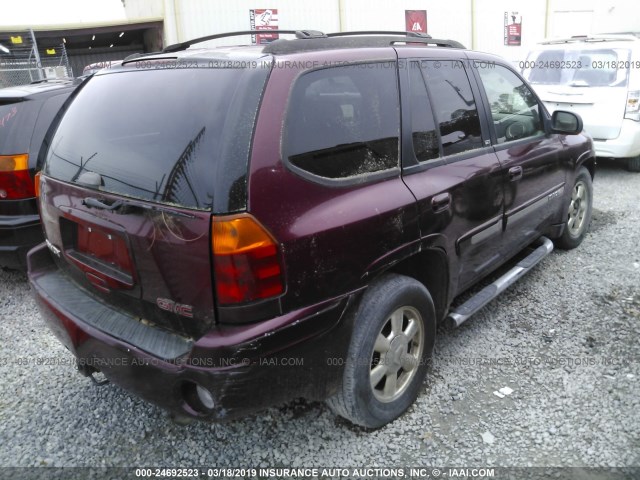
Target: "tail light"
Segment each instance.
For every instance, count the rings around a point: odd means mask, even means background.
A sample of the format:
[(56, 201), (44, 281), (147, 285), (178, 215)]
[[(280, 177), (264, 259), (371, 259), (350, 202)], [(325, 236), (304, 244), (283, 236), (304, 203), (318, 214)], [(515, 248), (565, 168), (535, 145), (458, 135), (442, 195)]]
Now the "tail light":
[(640, 121), (640, 91), (629, 91), (628, 93), (626, 106), (625, 113), (625, 118), (637, 121)]
[(41, 173), (40, 171), (36, 173), (34, 181), (34, 192), (36, 197), (39, 197), (40, 195), (40, 187)]
[(35, 197), (34, 183), (29, 173), (28, 166), (28, 154), (21, 154), (19, 155), (0, 156), (0, 200), (17, 200)]
[(270, 298), (282, 294), (284, 289), (278, 245), (265, 228), (251, 215), (238, 215), (230, 217), (214, 217), (212, 224), (212, 248), (217, 300), (222, 305), (241, 303)]

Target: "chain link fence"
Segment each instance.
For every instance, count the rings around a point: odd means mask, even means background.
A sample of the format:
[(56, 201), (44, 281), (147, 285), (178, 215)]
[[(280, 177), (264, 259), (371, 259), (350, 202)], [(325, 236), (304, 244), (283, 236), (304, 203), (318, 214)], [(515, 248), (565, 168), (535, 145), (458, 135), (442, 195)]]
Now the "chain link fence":
[(33, 31), (4, 34), (0, 40), (0, 88), (23, 85), (47, 79), (73, 77), (73, 73), (64, 43), (58, 46), (39, 49)]

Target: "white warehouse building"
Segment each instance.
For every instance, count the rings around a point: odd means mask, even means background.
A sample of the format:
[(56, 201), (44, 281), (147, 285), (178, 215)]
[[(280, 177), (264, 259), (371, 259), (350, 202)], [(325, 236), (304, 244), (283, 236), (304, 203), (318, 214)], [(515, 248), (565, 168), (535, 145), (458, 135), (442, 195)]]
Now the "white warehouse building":
[[(279, 29), (311, 29), (326, 32), (368, 30), (390, 30), (403, 31), (407, 29), (408, 11), (426, 12), (426, 32), (435, 38), (453, 39), (470, 48), (500, 55), (514, 62), (524, 59), (528, 50), (543, 39), (595, 33), (640, 32), (640, 18), (635, 0), (610, 0), (605, 2), (594, 0), (449, 0), (445, 2), (433, 0), (397, 0), (392, 2), (380, 0), (238, 0), (231, 2), (219, 0), (123, 0), (127, 19), (138, 22), (164, 21), (164, 45), (217, 33), (246, 30), (250, 28), (250, 10), (278, 12), (273, 22)], [(519, 24), (521, 38), (507, 45), (505, 22)]]

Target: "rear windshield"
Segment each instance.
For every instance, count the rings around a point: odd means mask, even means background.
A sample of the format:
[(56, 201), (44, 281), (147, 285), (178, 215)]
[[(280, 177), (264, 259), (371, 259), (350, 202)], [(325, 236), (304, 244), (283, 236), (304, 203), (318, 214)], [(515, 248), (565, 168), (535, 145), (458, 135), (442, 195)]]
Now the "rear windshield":
[[(238, 184), (244, 185), (253, 125), (268, 69), (263, 68), (241, 69), (205, 69), (148, 70), (118, 72), (95, 76), (88, 81), (68, 107), (50, 143), (46, 158), (45, 172), (63, 181), (82, 183), (81, 176), (87, 171), (99, 174), (103, 180), (100, 190), (146, 200), (189, 208), (212, 210), (214, 194), (229, 197)], [(220, 191), (213, 192), (220, 174), (230, 179)]]
[(598, 87), (603, 86), (614, 87), (619, 86), (623, 87), (627, 85), (628, 74), (630, 66), (630, 51), (626, 49), (603, 48), (587, 49), (580, 50), (543, 50), (531, 52), (522, 66), (524, 76), (533, 84), (558, 85), (565, 85), (577, 87)]
[(29, 144), (34, 127), (35, 119), (36, 102), (28, 101), (4, 100), (0, 99), (0, 154), (12, 154), (29, 153)]

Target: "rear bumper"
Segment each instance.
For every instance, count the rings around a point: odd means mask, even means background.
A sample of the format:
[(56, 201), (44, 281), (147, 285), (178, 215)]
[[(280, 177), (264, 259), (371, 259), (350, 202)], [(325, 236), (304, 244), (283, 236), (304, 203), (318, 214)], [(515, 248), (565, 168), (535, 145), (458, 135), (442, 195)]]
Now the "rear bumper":
[(596, 156), (607, 158), (625, 158), (634, 157), (640, 154), (640, 123), (629, 119), (624, 119), (620, 133), (617, 138), (608, 140), (600, 140), (594, 139), (594, 145), (596, 152)]
[[(320, 401), (335, 392), (344, 368), (339, 360), (346, 357), (351, 332), (350, 315), (345, 315), (353, 296), (349, 295), (257, 324), (229, 327), (218, 326), (197, 341), (164, 332), (130, 318), (95, 299), (90, 293), (73, 283), (57, 269), (46, 246), (42, 244), (29, 252), (29, 279), (38, 305), (49, 327), (56, 336), (76, 357), (78, 364), (100, 371), (111, 381), (152, 403), (179, 414), (210, 420), (226, 420), (299, 397)], [(211, 410), (196, 409), (189, 400), (187, 387), (195, 384), (210, 390), (216, 406)], [(276, 322), (280, 328), (265, 331), (264, 326)]]
[(0, 266), (18, 269), (26, 269), (26, 255), (29, 250), (44, 240), (41, 224), (38, 215), (4, 216), (0, 215)]

